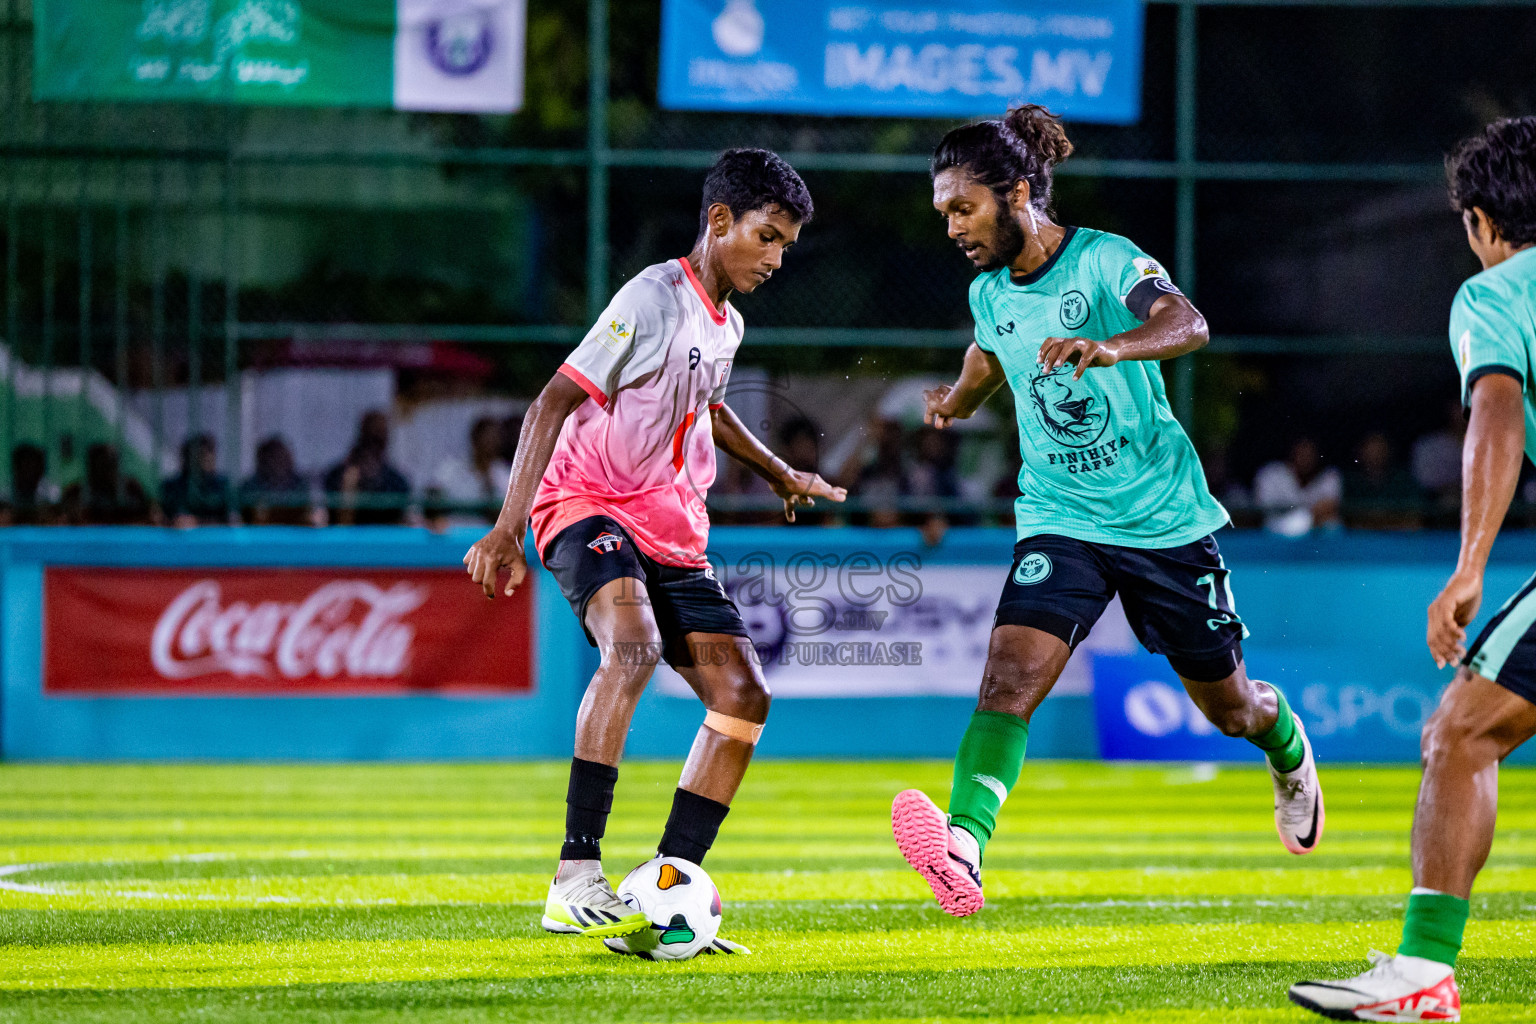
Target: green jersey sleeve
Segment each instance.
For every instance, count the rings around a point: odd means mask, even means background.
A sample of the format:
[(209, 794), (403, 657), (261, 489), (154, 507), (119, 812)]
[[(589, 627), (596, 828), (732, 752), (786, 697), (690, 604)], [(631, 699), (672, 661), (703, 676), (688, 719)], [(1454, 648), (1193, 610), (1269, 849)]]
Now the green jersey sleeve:
[(1530, 380), (1530, 352), (1524, 333), (1510, 316), (1511, 302), (1493, 282), (1474, 278), (1464, 283), (1454, 299), (1450, 321), (1450, 337), (1461, 378), (1463, 404), (1470, 408), (1472, 387), (1481, 377), (1494, 373), (1502, 373), (1514, 377), (1524, 385)]
[(1113, 292), (1116, 299), (1139, 320), (1144, 321), (1149, 317), (1152, 305), (1164, 294), (1183, 294), (1172, 282), (1164, 267), (1138, 248), (1134, 243), (1120, 236), (1105, 234), (1098, 245), (1099, 271), (1102, 279)]

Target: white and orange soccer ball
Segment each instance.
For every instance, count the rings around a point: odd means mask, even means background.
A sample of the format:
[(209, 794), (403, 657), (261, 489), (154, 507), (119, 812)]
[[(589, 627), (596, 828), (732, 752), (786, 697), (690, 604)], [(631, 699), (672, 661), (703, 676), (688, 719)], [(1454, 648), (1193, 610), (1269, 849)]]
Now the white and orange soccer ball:
[(680, 858), (659, 856), (636, 867), (622, 881), (616, 891), (624, 902), (646, 914), (651, 927), (614, 941), (623, 943), (631, 953), (652, 960), (684, 960), (692, 957), (709, 946), (717, 936), (722, 918), (721, 900), (714, 883), (701, 866)]

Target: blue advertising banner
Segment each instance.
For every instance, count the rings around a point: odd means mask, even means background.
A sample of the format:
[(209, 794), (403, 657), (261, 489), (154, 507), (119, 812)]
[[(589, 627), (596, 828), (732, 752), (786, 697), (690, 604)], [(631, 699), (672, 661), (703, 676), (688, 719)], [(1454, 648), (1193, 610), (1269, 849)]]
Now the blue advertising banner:
[[(1398, 665), (1372, 664), (1357, 651), (1345, 650), (1244, 647), (1245, 658), (1255, 675), (1278, 685), (1304, 723), (1320, 762), (1416, 762), (1422, 728), (1435, 707), (1450, 673), (1394, 672)], [(1093, 666), (1095, 715), (1102, 756), (1108, 759), (1149, 760), (1250, 761), (1257, 755), (1246, 741), (1223, 736), (1199, 712), (1165, 659), (1140, 652), (1122, 657), (1095, 657)]]
[(949, 0), (943, 3), (822, 0), (664, 0), (659, 99), (665, 108), (854, 115), (961, 117), (1001, 113), (1008, 105), (1027, 101), (1043, 104), (1069, 120), (1124, 124), (1139, 117), (1143, 21), (1142, 0)]

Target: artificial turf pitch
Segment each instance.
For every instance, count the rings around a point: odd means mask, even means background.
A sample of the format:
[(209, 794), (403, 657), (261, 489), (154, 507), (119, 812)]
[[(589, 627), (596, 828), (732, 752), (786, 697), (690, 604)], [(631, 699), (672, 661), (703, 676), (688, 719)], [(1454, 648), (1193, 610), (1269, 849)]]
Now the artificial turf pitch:
[[(537, 923), (562, 828), (565, 765), (383, 766), (0, 766), (0, 1022), (322, 1021), (326, 1022), (939, 1020), (1007, 1017), (1059, 1021), (1317, 1021), (1284, 1001), (1285, 985), (1299, 978), (1356, 973), (1370, 947), (1393, 950), (1409, 879), (1407, 841), (1417, 770), (1324, 766), (1329, 821), (1320, 852), (1304, 859), (1285, 854), (1272, 830), (1270, 785), (1262, 769), (1030, 763), (1003, 812), (1001, 831), (987, 851), (985, 910), (964, 922), (946, 917), (896, 852), (887, 828), (891, 795), (913, 784), (944, 800), (950, 768), (942, 763), (757, 763), (707, 864), (727, 903), (722, 934), (753, 947), (754, 955), (651, 964), (606, 953), (595, 940), (544, 935)], [(1536, 770), (1507, 769), (1502, 775), (1499, 836), (1476, 893), (1460, 974), (1467, 1021), (1536, 1021)], [(621, 775), (604, 858), (614, 879), (653, 852), (676, 779), (676, 765), (626, 764)]]

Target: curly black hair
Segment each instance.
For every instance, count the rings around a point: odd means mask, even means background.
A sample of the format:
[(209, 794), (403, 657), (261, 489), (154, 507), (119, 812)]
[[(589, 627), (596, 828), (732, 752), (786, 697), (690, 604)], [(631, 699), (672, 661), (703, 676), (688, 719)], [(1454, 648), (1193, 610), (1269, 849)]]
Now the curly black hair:
[(1478, 133), (1459, 142), (1446, 157), (1445, 163), (1450, 200), (1453, 208), (1464, 213), (1477, 206), (1485, 213), (1504, 241), (1517, 246), (1536, 243), (1536, 115), (1497, 120)]
[(1030, 187), (1031, 205), (1043, 213), (1049, 209), (1054, 167), (1071, 155), (1073, 148), (1059, 117), (1041, 105), (1025, 104), (1009, 110), (1004, 118), (976, 122), (952, 130), (945, 135), (934, 151), (930, 167), (932, 177), (952, 167), (962, 167), (978, 182), (993, 190), (1002, 202), (1018, 180), (1025, 179)]
[(725, 151), (709, 169), (704, 184), (699, 223), (700, 235), (706, 230), (709, 207), (717, 203), (726, 204), (736, 218), (751, 210), (777, 207), (802, 224), (809, 222), (815, 212), (810, 193), (798, 174), (787, 162), (771, 151), (755, 148), (739, 148)]

